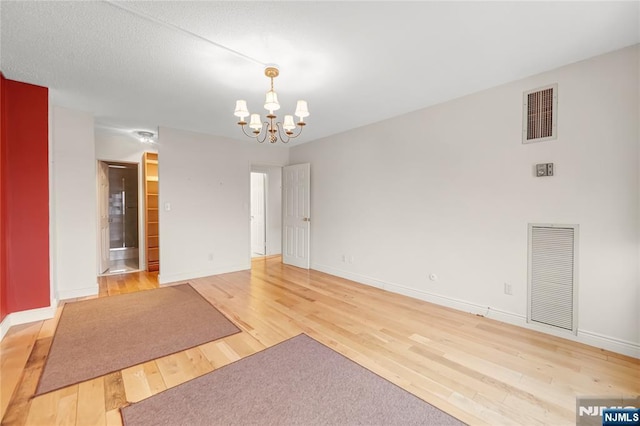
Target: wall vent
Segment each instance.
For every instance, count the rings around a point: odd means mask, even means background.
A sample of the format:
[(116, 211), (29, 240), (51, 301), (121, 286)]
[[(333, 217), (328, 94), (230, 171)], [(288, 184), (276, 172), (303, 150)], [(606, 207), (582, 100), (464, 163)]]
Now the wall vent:
[(531, 323), (537, 323), (577, 332), (577, 255), (578, 225), (563, 225), (529, 224), (528, 273), (528, 304), (527, 321)]
[(539, 142), (556, 139), (557, 137), (557, 111), (558, 89), (557, 83), (548, 86), (525, 92), (523, 96), (523, 136), (522, 143), (528, 143)]

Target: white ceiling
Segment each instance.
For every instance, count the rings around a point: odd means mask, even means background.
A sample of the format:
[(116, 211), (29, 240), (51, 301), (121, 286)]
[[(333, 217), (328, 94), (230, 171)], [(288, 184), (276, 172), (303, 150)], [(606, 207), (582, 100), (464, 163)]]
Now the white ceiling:
[(121, 2), (0, 1), (1, 26), (0, 68), (7, 78), (50, 87), (53, 104), (93, 112), (98, 126), (128, 131), (166, 126), (244, 140), (233, 114), (235, 99), (247, 99), (251, 111), (264, 114), (262, 104), (269, 82), (260, 63), (278, 63), (282, 73), (274, 82), (282, 107), (279, 114), (292, 113), (297, 99), (307, 99), (311, 113), (303, 135), (296, 141), (305, 142), (392, 117), (640, 42), (640, 2), (264, 2), (189, 2), (183, 1)]

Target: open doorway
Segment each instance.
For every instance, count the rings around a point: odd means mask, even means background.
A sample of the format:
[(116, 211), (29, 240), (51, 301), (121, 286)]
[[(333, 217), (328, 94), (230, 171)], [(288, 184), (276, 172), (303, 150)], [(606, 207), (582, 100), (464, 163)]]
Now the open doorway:
[(265, 256), (267, 252), (266, 247), (266, 192), (267, 174), (260, 172), (251, 172), (251, 257)]
[(278, 255), (282, 253), (282, 166), (252, 165), (250, 173), (250, 253), (252, 258), (256, 257)]
[(109, 274), (130, 272), (139, 270), (139, 197), (138, 164), (113, 162), (99, 161), (99, 178), (100, 242), (101, 251), (100, 270), (101, 274)]

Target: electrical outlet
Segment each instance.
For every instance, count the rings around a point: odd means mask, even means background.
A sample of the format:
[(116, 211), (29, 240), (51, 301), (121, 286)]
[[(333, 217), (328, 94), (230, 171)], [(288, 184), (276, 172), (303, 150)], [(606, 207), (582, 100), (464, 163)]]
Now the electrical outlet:
[(349, 256), (349, 264), (353, 264), (354, 262), (354, 256), (350, 255), (352, 256)]
[(209, 253), (208, 256), (208, 261), (211, 262), (213, 261), (214, 257), (213, 258), (213, 253)]
[(513, 295), (512, 288), (511, 284), (505, 282), (504, 285), (504, 294), (509, 295)]
[(342, 254), (341, 259), (344, 264), (346, 261), (346, 255), (344, 254)]

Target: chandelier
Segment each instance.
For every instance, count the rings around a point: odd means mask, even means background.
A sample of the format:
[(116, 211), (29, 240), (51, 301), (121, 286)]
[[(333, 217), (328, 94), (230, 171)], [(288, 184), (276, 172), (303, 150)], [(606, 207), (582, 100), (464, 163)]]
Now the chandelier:
[[(263, 143), (268, 138), (269, 142), (272, 143), (278, 142), (278, 137), (283, 143), (287, 143), (301, 134), (303, 127), (307, 124), (303, 121), (309, 114), (307, 102), (303, 100), (298, 100), (295, 113), (299, 120), (296, 124), (292, 115), (285, 115), (282, 123), (276, 121), (277, 116), (273, 113), (281, 108), (278, 102), (277, 94), (274, 90), (273, 79), (279, 75), (279, 69), (274, 65), (268, 65), (265, 69), (265, 76), (269, 78), (271, 82), (270, 90), (266, 93), (266, 97), (264, 107), (268, 112), (266, 116), (267, 120), (263, 123), (259, 114), (250, 114), (245, 100), (237, 100), (234, 115), (241, 120), (236, 124), (240, 125), (245, 135), (256, 139), (259, 143)], [(249, 128), (252, 130), (249, 134), (245, 128), (247, 124), (245, 117), (250, 116)], [(294, 132), (297, 126), (298, 131)], [(265, 132), (261, 132), (264, 128)]]

